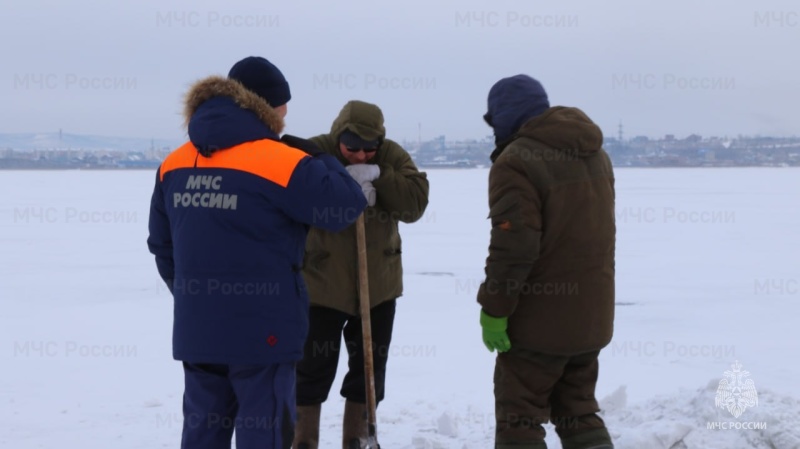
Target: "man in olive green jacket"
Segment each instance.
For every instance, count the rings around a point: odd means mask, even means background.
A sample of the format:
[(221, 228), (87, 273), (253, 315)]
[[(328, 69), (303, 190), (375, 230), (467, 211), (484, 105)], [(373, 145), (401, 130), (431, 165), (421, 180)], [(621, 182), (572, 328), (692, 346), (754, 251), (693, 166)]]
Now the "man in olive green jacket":
[(609, 449), (613, 447), (595, 398), (599, 351), (610, 342), (613, 331), (615, 259), (614, 177), (610, 159), (602, 147), (603, 136), (599, 128), (579, 108), (551, 107), (541, 83), (523, 74), (499, 80), (490, 90), (485, 120), (494, 130), (497, 146), (491, 157), (493, 163), (489, 176), (489, 202), (492, 227), (485, 281), (478, 292), (484, 343), (490, 351), (497, 350), (495, 377), (496, 421), (496, 449), (545, 449), (543, 422), (552, 421), (565, 449)]
[[(364, 211), (367, 250), (376, 397), (379, 402), (383, 399), (385, 374), (395, 312), (395, 301), (402, 293), (401, 239), (398, 230), (398, 222), (413, 223), (422, 216), (428, 203), (429, 187), (426, 174), (418, 171), (410, 156), (399, 144), (386, 138), (382, 111), (375, 105), (359, 101), (349, 101), (333, 123), (330, 133), (309, 139), (323, 150), (337, 157), (361, 186), (370, 206)], [(303, 272), (310, 298), (310, 329), (304, 351), (304, 358), (297, 366), (297, 392), (298, 420), (293, 447), (314, 449), (318, 446), (321, 403), (326, 400), (335, 377), (343, 334), (349, 358), (348, 369), (340, 394), (346, 398), (343, 431), (343, 447), (361, 448), (360, 439), (366, 438), (364, 364), (358, 289), (358, 266), (355, 225), (339, 233), (333, 233), (317, 228), (311, 230), (307, 239)], [(358, 212), (357, 210), (319, 210), (322, 220), (327, 214), (332, 220)]]

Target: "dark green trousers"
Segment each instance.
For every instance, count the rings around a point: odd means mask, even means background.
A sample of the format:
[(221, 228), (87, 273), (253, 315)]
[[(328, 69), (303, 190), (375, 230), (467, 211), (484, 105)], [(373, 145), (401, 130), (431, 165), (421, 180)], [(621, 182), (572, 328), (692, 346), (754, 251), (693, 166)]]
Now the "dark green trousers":
[(509, 352), (498, 354), (494, 378), (496, 425), (496, 447), (544, 448), (545, 431), (542, 424), (550, 422), (554, 425), (565, 449), (580, 449), (612, 443), (603, 421), (597, 414), (599, 407), (594, 393), (598, 376), (598, 351), (572, 356), (554, 356), (513, 348)]

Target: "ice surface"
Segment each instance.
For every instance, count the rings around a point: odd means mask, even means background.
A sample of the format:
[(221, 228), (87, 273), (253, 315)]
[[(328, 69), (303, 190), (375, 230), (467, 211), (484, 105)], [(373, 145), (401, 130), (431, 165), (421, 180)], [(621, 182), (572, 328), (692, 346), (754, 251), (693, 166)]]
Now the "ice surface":
[[(614, 341), (601, 354), (597, 395), (606, 409), (603, 414), (619, 448), (800, 449), (800, 404), (796, 387), (800, 366), (800, 340), (796, 324), (800, 311), (800, 171), (796, 169), (747, 169), (618, 169), (617, 174), (617, 311)], [(146, 249), (147, 217), (154, 172), (0, 171), (0, 302), (0, 364), (0, 446), (16, 448), (135, 448), (176, 447), (181, 436), (182, 366), (171, 359), (171, 300)], [(486, 198), (486, 170), (430, 170), (431, 200), (427, 213), (418, 223), (400, 226), (404, 241), (405, 293), (399, 302), (387, 378), (387, 396), (377, 411), (379, 439), (385, 448), (492, 448), (494, 425), (492, 378), (494, 357), (481, 344), (475, 295), (481, 281), (489, 234)], [(760, 401), (737, 419), (714, 404), (718, 383), (737, 360), (750, 373)], [(322, 448), (339, 448), (343, 401), (337, 394), (347, 365), (341, 360), (337, 381), (323, 409)], [(708, 429), (712, 422), (766, 423), (766, 429)], [(547, 426), (549, 448), (561, 448), (551, 426)]]

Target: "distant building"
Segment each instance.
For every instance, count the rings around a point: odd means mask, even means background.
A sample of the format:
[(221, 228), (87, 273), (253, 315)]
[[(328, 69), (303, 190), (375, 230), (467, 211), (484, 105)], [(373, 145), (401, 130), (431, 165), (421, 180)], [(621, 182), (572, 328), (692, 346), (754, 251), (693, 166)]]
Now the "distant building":
[(702, 137), (700, 135), (694, 134), (689, 135), (691, 136), (686, 137), (685, 141), (689, 143), (697, 143), (701, 141), (702, 141)]

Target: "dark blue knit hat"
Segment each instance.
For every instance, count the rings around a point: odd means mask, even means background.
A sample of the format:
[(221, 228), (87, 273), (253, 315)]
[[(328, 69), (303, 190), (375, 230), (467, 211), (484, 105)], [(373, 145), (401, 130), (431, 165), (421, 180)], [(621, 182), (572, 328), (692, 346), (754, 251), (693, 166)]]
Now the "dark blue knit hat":
[(291, 99), (291, 95), (288, 83), (280, 70), (266, 59), (262, 57), (250, 56), (236, 63), (230, 70), (228, 78), (238, 81), (242, 84), (249, 90), (257, 94), (268, 102), (270, 106), (277, 107), (286, 104)]

